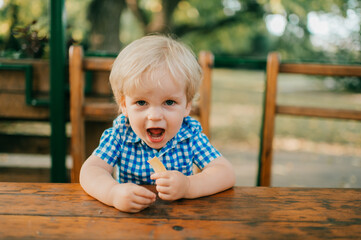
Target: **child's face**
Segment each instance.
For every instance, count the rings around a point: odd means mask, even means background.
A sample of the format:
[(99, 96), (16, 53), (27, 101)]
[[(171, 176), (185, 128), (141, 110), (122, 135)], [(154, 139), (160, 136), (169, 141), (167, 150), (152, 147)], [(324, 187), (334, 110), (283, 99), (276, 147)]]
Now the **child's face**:
[[(183, 121), (183, 118), (189, 115), (191, 108), (191, 103), (188, 103), (186, 97), (186, 87), (184, 83), (178, 83), (172, 79), (171, 75), (162, 71), (156, 71), (153, 76), (157, 81), (149, 81), (142, 79), (143, 84), (139, 87), (135, 89), (129, 94), (125, 96), (121, 104), (123, 114), (128, 118), (134, 132), (150, 147), (155, 149), (159, 149), (165, 146), (166, 143), (175, 136), (180, 129)], [(147, 78), (147, 74), (144, 74), (143, 78)]]

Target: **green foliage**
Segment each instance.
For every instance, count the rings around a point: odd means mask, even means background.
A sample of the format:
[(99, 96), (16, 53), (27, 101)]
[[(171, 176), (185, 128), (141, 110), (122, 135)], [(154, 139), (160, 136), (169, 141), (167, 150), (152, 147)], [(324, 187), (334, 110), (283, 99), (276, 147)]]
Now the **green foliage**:
[[(40, 57), (45, 54), (44, 52), (47, 46), (46, 41), (49, 30), (47, 6), (47, 1), (37, 0), (30, 1), (10, 0), (4, 2), (0, 12), (0, 56), (5, 57)], [(37, 19), (35, 23), (33, 19)], [(14, 34), (18, 35), (16, 38)]]
[(335, 79), (339, 86), (338, 89), (345, 90), (358, 93), (361, 93), (361, 77), (341, 77)]
[[(328, 39), (330, 47), (326, 48), (315, 44), (314, 35), (308, 28), (308, 14), (312, 12), (321, 15), (343, 19), (353, 13), (361, 22), (361, 5), (359, 0), (327, 0), (323, 1), (293, 0), (272, 1), (266, 0), (223, 0), (215, 1), (193, 0), (181, 0), (175, 9), (167, 26), (169, 31), (191, 45), (196, 53), (202, 50), (209, 50), (217, 54), (237, 56), (249, 56), (263, 58), (271, 51), (280, 51), (283, 60), (354, 63), (361, 61), (361, 37), (360, 30), (355, 30), (345, 37), (333, 36)], [(37, 19), (40, 26), (38, 30), (44, 37), (48, 32), (48, 1), (38, 0), (9, 0), (4, 2), (0, 14), (0, 50), (11, 49), (18, 51), (21, 45), (13, 39), (11, 33), (15, 26), (24, 26)], [(142, 1), (134, 1), (139, 9), (139, 13), (143, 14), (147, 22), (142, 22), (129, 7), (121, 13), (119, 38), (121, 42), (128, 43), (146, 32), (144, 23), (151, 21), (159, 13), (148, 5), (152, 3), (174, 4), (175, 0), (146, 0)], [(93, 0), (66, 0), (67, 17), (67, 37), (87, 46), (91, 45), (93, 40), (90, 36), (90, 23), (86, 17), (88, 9)], [(266, 17), (273, 14), (281, 14), (286, 20), (286, 28), (281, 36), (272, 35), (266, 28)], [(99, 36), (103, 39), (108, 36)], [(109, 19), (114, 20), (109, 15)]]
[[(18, 58), (19, 57), (30, 57), (34, 54), (28, 53), (23, 53), (21, 44), (25, 42), (29, 46), (25, 49), (29, 49), (30, 45), (29, 40), (34, 43), (41, 39), (42, 44), (44, 43), (43, 53), (42, 57), (47, 59), (49, 52), (49, 46), (45, 39), (50, 35), (50, 22), (49, 1), (39, 0), (5, 0), (2, 6), (0, 6), (0, 57)], [(65, 1), (67, 14), (67, 26), (66, 31), (68, 42), (76, 41), (86, 45), (88, 37), (89, 25), (86, 19), (86, 10), (88, 5), (91, 0), (68, 0), (70, 1)], [(24, 29), (30, 25), (30, 31), (37, 35), (34, 40), (30, 40), (30, 33), (28, 33), (27, 40), (24, 39), (24, 35), (18, 38), (14, 37), (14, 30), (23, 28)], [(36, 24), (31, 23), (36, 19)]]
[(19, 39), (21, 47), (22, 53), (26, 56), (24, 57), (35, 58), (40, 58), (44, 55), (45, 45), (48, 41), (48, 37), (46, 36), (41, 36), (40, 37), (39, 32), (34, 26), (36, 25), (37, 21), (33, 21), (33, 22), (24, 27), (15, 27), (13, 33), (15, 37), (15, 38)]

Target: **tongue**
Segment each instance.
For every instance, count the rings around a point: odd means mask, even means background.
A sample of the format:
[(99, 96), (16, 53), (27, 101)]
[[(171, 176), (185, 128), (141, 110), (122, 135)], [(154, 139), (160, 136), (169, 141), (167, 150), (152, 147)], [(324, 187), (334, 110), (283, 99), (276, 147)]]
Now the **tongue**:
[(155, 129), (149, 129), (149, 132), (153, 135), (161, 135), (163, 133), (163, 129), (157, 128), (153, 128)]

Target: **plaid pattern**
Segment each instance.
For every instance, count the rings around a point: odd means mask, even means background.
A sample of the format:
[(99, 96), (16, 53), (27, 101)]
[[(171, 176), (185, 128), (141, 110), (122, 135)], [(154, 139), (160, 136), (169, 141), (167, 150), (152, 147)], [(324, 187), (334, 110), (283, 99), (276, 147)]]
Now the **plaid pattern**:
[(155, 184), (154, 180), (150, 180), (150, 175), (154, 172), (151, 166), (147, 161), (155, 156), (160, 159), (168, 170), (177, 170), (188, 176), (193, 174), (193, 163), (197, 165), (200, 169), (204, 168), (207, 164), (221, 155), (210, 143), (205, 134), (201, 133), (202, 129), (200, 123), (196, 120), (190, 117), (184, 118), (180, 131), (160, 150), (152, 149), (137, 136), (132, 129), (127, 118), (121, 114), (113, 121), (113, 127), (105, 130), (100, 140), (99, 146), (94, 150), (93, 154), (99, 157), (111, 165), (116, 167), (116, 172), (117, 180), (121, 183), (132, 182), (138, 184)]

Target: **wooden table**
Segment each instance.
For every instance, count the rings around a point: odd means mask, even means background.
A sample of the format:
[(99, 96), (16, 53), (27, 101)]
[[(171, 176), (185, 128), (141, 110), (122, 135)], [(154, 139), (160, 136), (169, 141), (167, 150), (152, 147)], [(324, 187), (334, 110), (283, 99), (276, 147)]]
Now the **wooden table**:
[(361, 189), (283, 188), (247, 187), (237, 187), (212, 196), (191, 200), (180, 200), (172, 202), (157, 200), (155, 204), (140, 213), (130, 214), (121, 212), (111, 207), (106, 206), (84, 193), (79, 184), (21, 183), (0, 183), (0, 239), (13, 238), (25, 239), (34, 238), (57, 239), (183, 239), (187, 238), (198, 239), (303, 239), (326, 238), (361, 239)]

